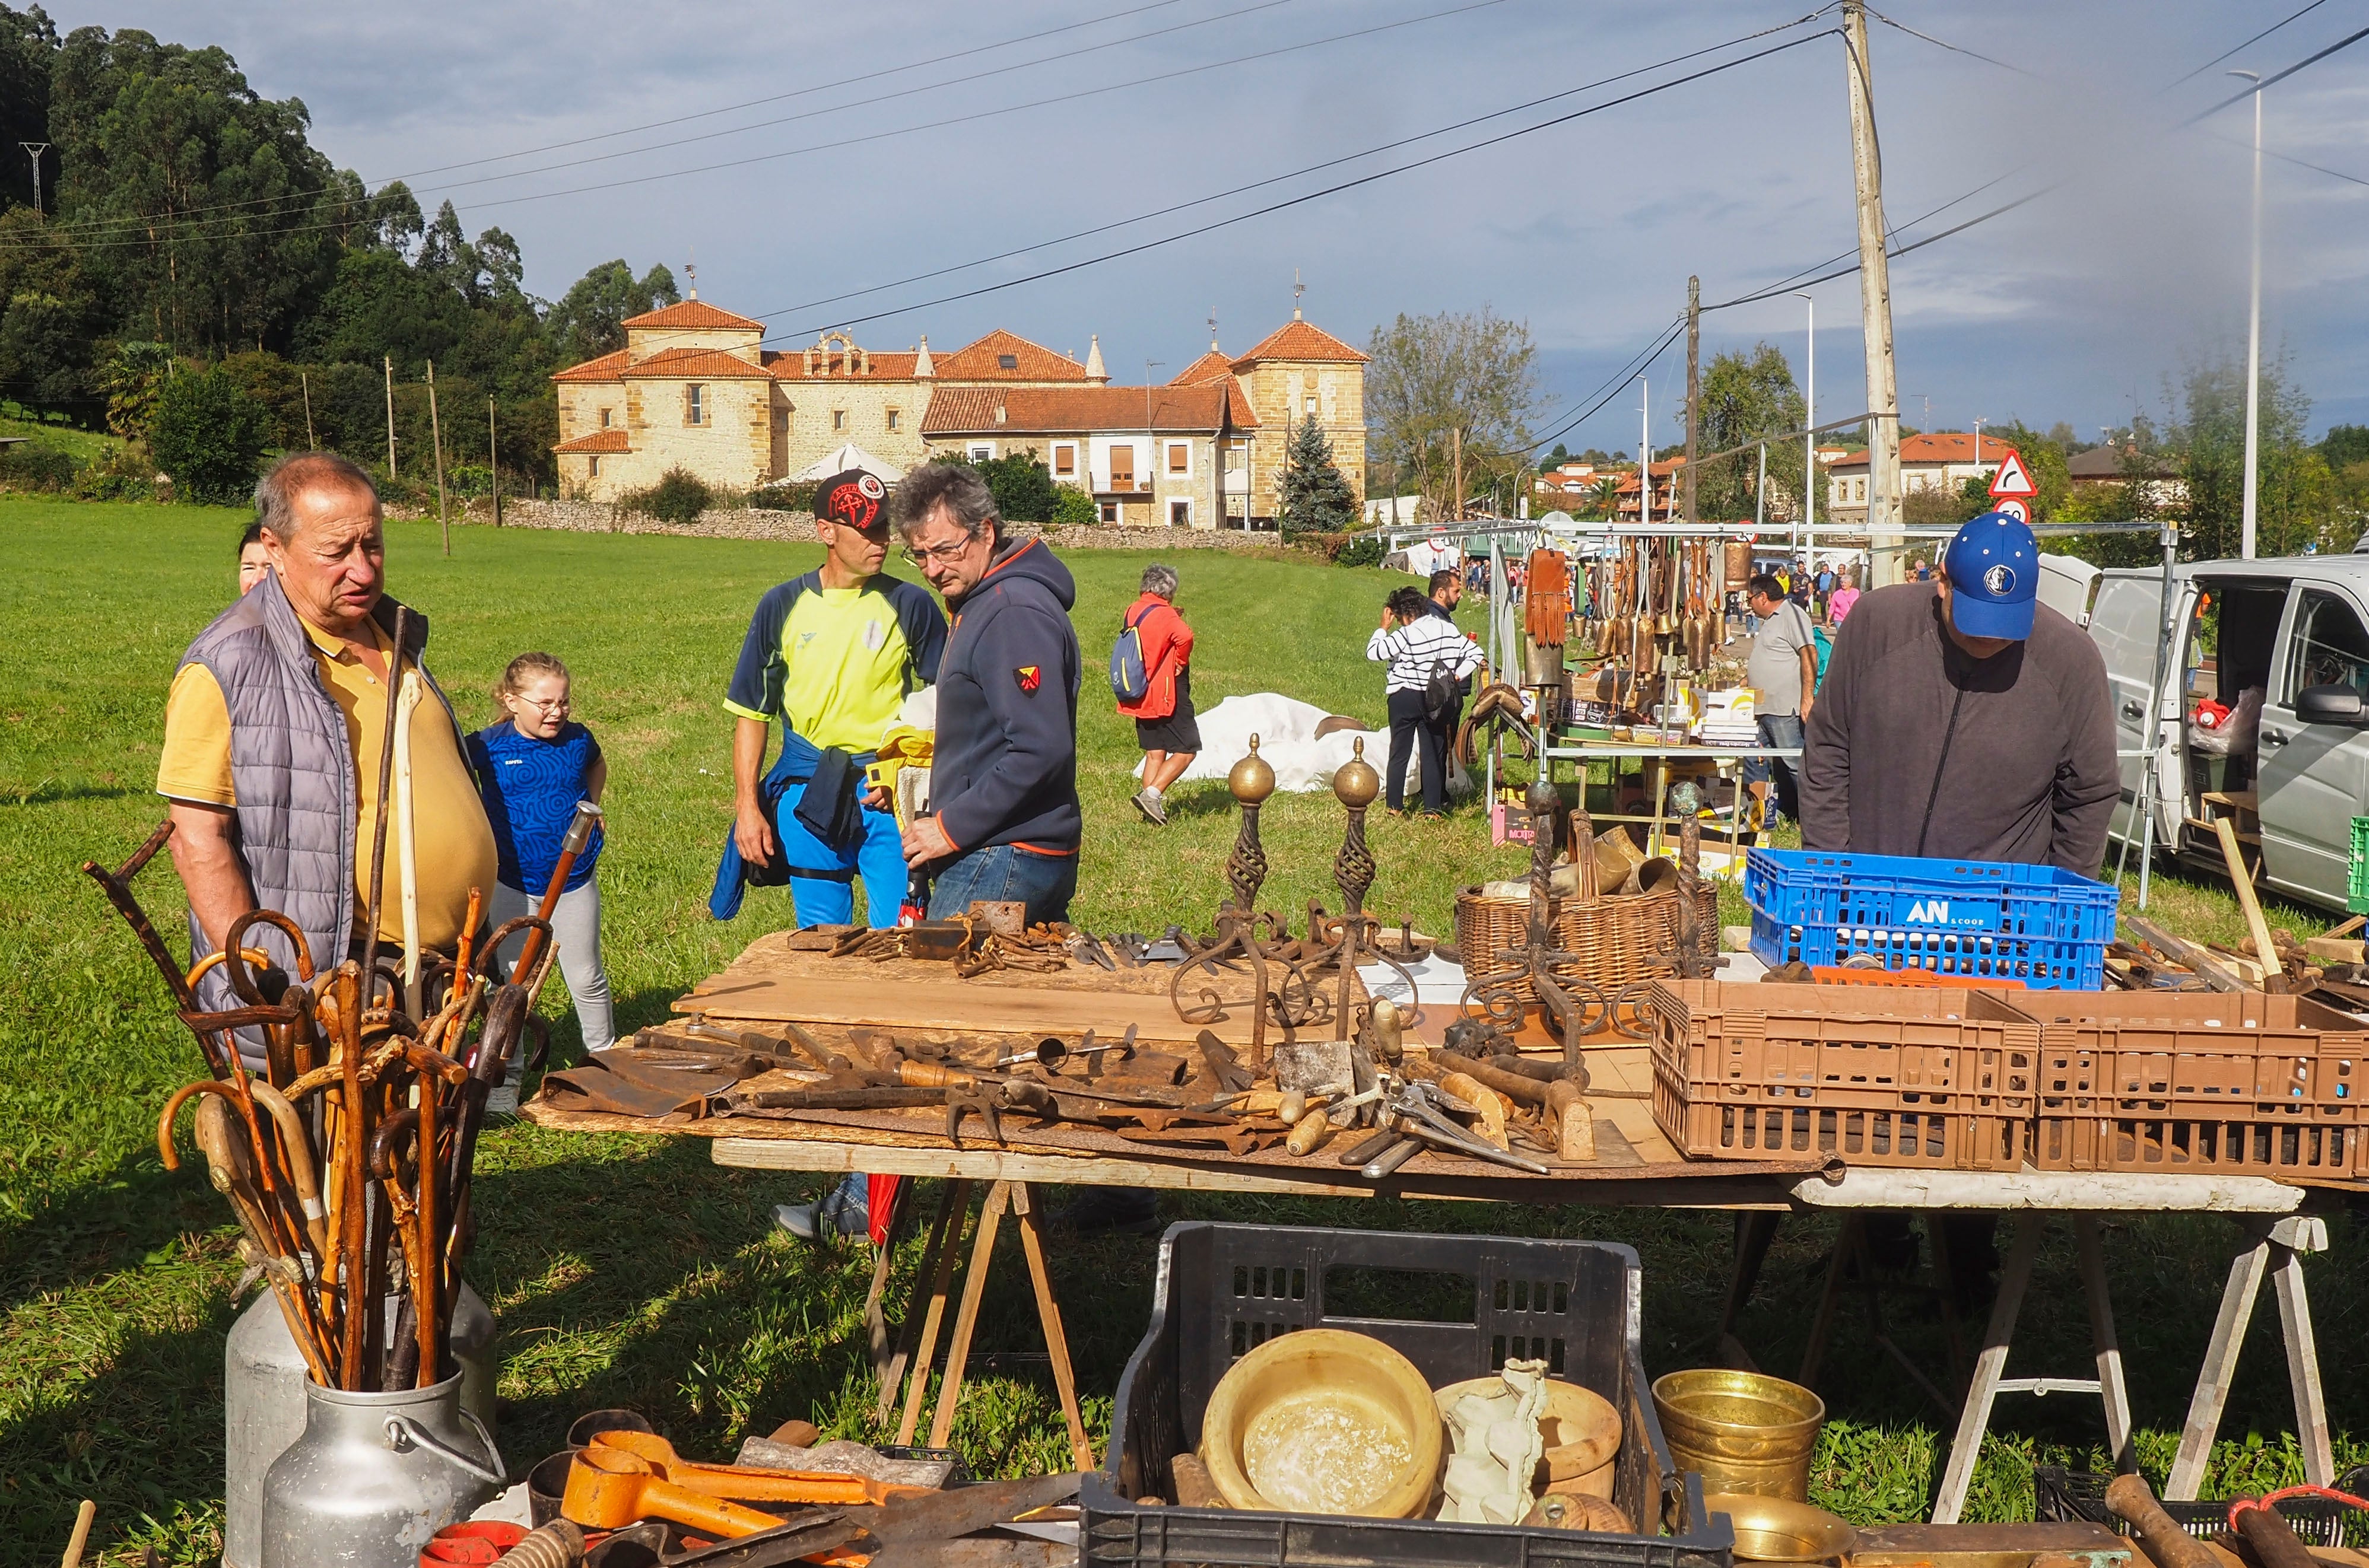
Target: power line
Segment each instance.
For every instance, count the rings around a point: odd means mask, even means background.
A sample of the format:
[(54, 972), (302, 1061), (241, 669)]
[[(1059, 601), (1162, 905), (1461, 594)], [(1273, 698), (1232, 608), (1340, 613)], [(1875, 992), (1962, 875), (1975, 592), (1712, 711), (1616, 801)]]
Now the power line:
[[(1413, 17), (1118, 83), (1092, 87), (1048, 97), (830, 142), (640, 176), (623, 177), (563, 189), (487, 199), (474, 204), (477, 210), (589, 194), (767, 163), (822, 151), (836, 150), (969, 123), (1195, 75), (1393, 30), (1506, 4), (1508, 0), (1469, 0), (1464, 4)], [(112, 231), (128, 237), (114, 243), (154, 243), (160, 222), (169, 231), (179, 220), (109, 220)], [(261, 231), (244, 231), (245, 234), (292, 233), (352, 226), (350, 220)], [(40, 235), (0, 246), (0, 250), (40, 244)], [(429, 187), (429, 192), (454, 187)]]
[(2297, 62), (2257, 82), (2254, 85), (2215, 104), (2180, 122), (2177, 129), (2184, 129), (2254, 95), (2369, 36), (2369, 28), (2363, 28)]
[(1965, 55), (2010, 72), (2044, 81), (2048, 78), (2028, 69), (1965, 47), (1949, 42), (1900, 22), (1871, 7), (1866, 7), (1866, 14), (1895, 29), (1950, 51)]
[(820, 307), (988, 265), (1180, 212), (1523, 112), (1803, 25), (1832, 7), (1826, 6), (1785, 23), (1686, 52), (1565, 90), (1196, 199), (963, 263), (933, 269), (902, 278), (755, 314), (757, 319)]
[(1794, 49), (1839, 30), (1830, 28), (1552, 119), (1363, 176), (1192, 228), (1015, 278), (849, 318), (825, 322), (766, 337), (769, 342), (842, 328), (1013, 289), (1156, 249), (1550, 129)]
[(2239, 51), (2318, 8), (2326, 0), (2311, 0), (2305, 6), (2282, 20), (2265, 28), (2167, 85), (2166, 90), (2180, 85), (2235, 55)]

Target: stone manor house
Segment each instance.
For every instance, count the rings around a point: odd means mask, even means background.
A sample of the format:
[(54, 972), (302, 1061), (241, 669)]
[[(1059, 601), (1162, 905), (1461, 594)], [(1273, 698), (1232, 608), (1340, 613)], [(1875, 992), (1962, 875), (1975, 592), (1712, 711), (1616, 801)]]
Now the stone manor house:
[(1299, 313), (1244, 354), (1227, 356), (1216, 345), (1173, 380), (1160, 386), (1111, 386), (1096, 337), (1084, 363), (1000, 329), (950, 354), (933, 356), (924, 336), (911, 351), (871, 351), (840, 333), (792, 352), (764, 347), (764, 324), (696, 300), (627, 319), (625, 348), (555, 373), (560, 440), (555, 448), (564, 494), (608, 501), (681, 467), (718, 489), (742, 491), (796, 475), (843, 444), (852, 444), (903, 470), (939, 455), (976, 461), (1034, 450), (1058, 482), (1088, 491), (1109, 524), (1200, 528), (1271, 526), (1291, 429), (1312, 415), (1330, 437), (1336, 464), (1360, 496), (1365, 490), (1364, 354), (1302, 320)]

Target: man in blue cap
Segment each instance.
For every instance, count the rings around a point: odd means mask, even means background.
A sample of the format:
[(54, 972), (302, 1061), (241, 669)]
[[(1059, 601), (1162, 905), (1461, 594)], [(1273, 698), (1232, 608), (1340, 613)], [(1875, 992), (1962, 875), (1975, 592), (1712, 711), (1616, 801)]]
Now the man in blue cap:
[(2101, 654), (2085, 631), (2036, 600), (2040, 554), (2031, 529), (2010, 515), (1989, 512), (1964, 524), (1948, 545), (1937, 582), (1902, 584), (1863, 595), (1836, 638), (1821, 693), (1806, 726), (1800, 791), (1803, 846), (1825, 850), (2043, 864), (2088, 876), (2099, 871), (2120, 779), (2113, 717)]

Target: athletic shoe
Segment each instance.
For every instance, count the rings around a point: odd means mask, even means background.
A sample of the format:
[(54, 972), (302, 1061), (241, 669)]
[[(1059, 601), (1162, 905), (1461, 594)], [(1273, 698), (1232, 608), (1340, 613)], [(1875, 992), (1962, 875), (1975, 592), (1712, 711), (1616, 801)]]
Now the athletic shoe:
[(1162, 797), (1147, 788), (1138, 792), (1132, 799), (1132, 802), (1148, 822), (1154, 825), (1165, 826), (1167, 820)]
[(778, 1227), (802, 1240), (819, 1242), (832, 1236), (847, 1236), (869, 1233), (868, 1185), (864, 1174), (853, 1174), (817, 1204), (777, 1205), (773, 1211)]

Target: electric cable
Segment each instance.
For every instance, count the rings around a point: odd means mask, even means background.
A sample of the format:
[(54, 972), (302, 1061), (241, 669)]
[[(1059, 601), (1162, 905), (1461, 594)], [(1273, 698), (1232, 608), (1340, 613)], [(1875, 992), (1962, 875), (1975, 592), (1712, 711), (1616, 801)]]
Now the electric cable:
[(2282, 20), (2265, 28), (2167, 85), (2165, 90), (2180, 85), (2225, 61), (2248, 47), (2318, 8), (2326, 0), (2311, 0), (2306, 5)]
[(2184, 129), (2255, 95), (2369, 36), (2369, 28), (2363, 28), (2296, 62), (2258, 81), (2252, 85), (2180, 121), (2175, 129)]

